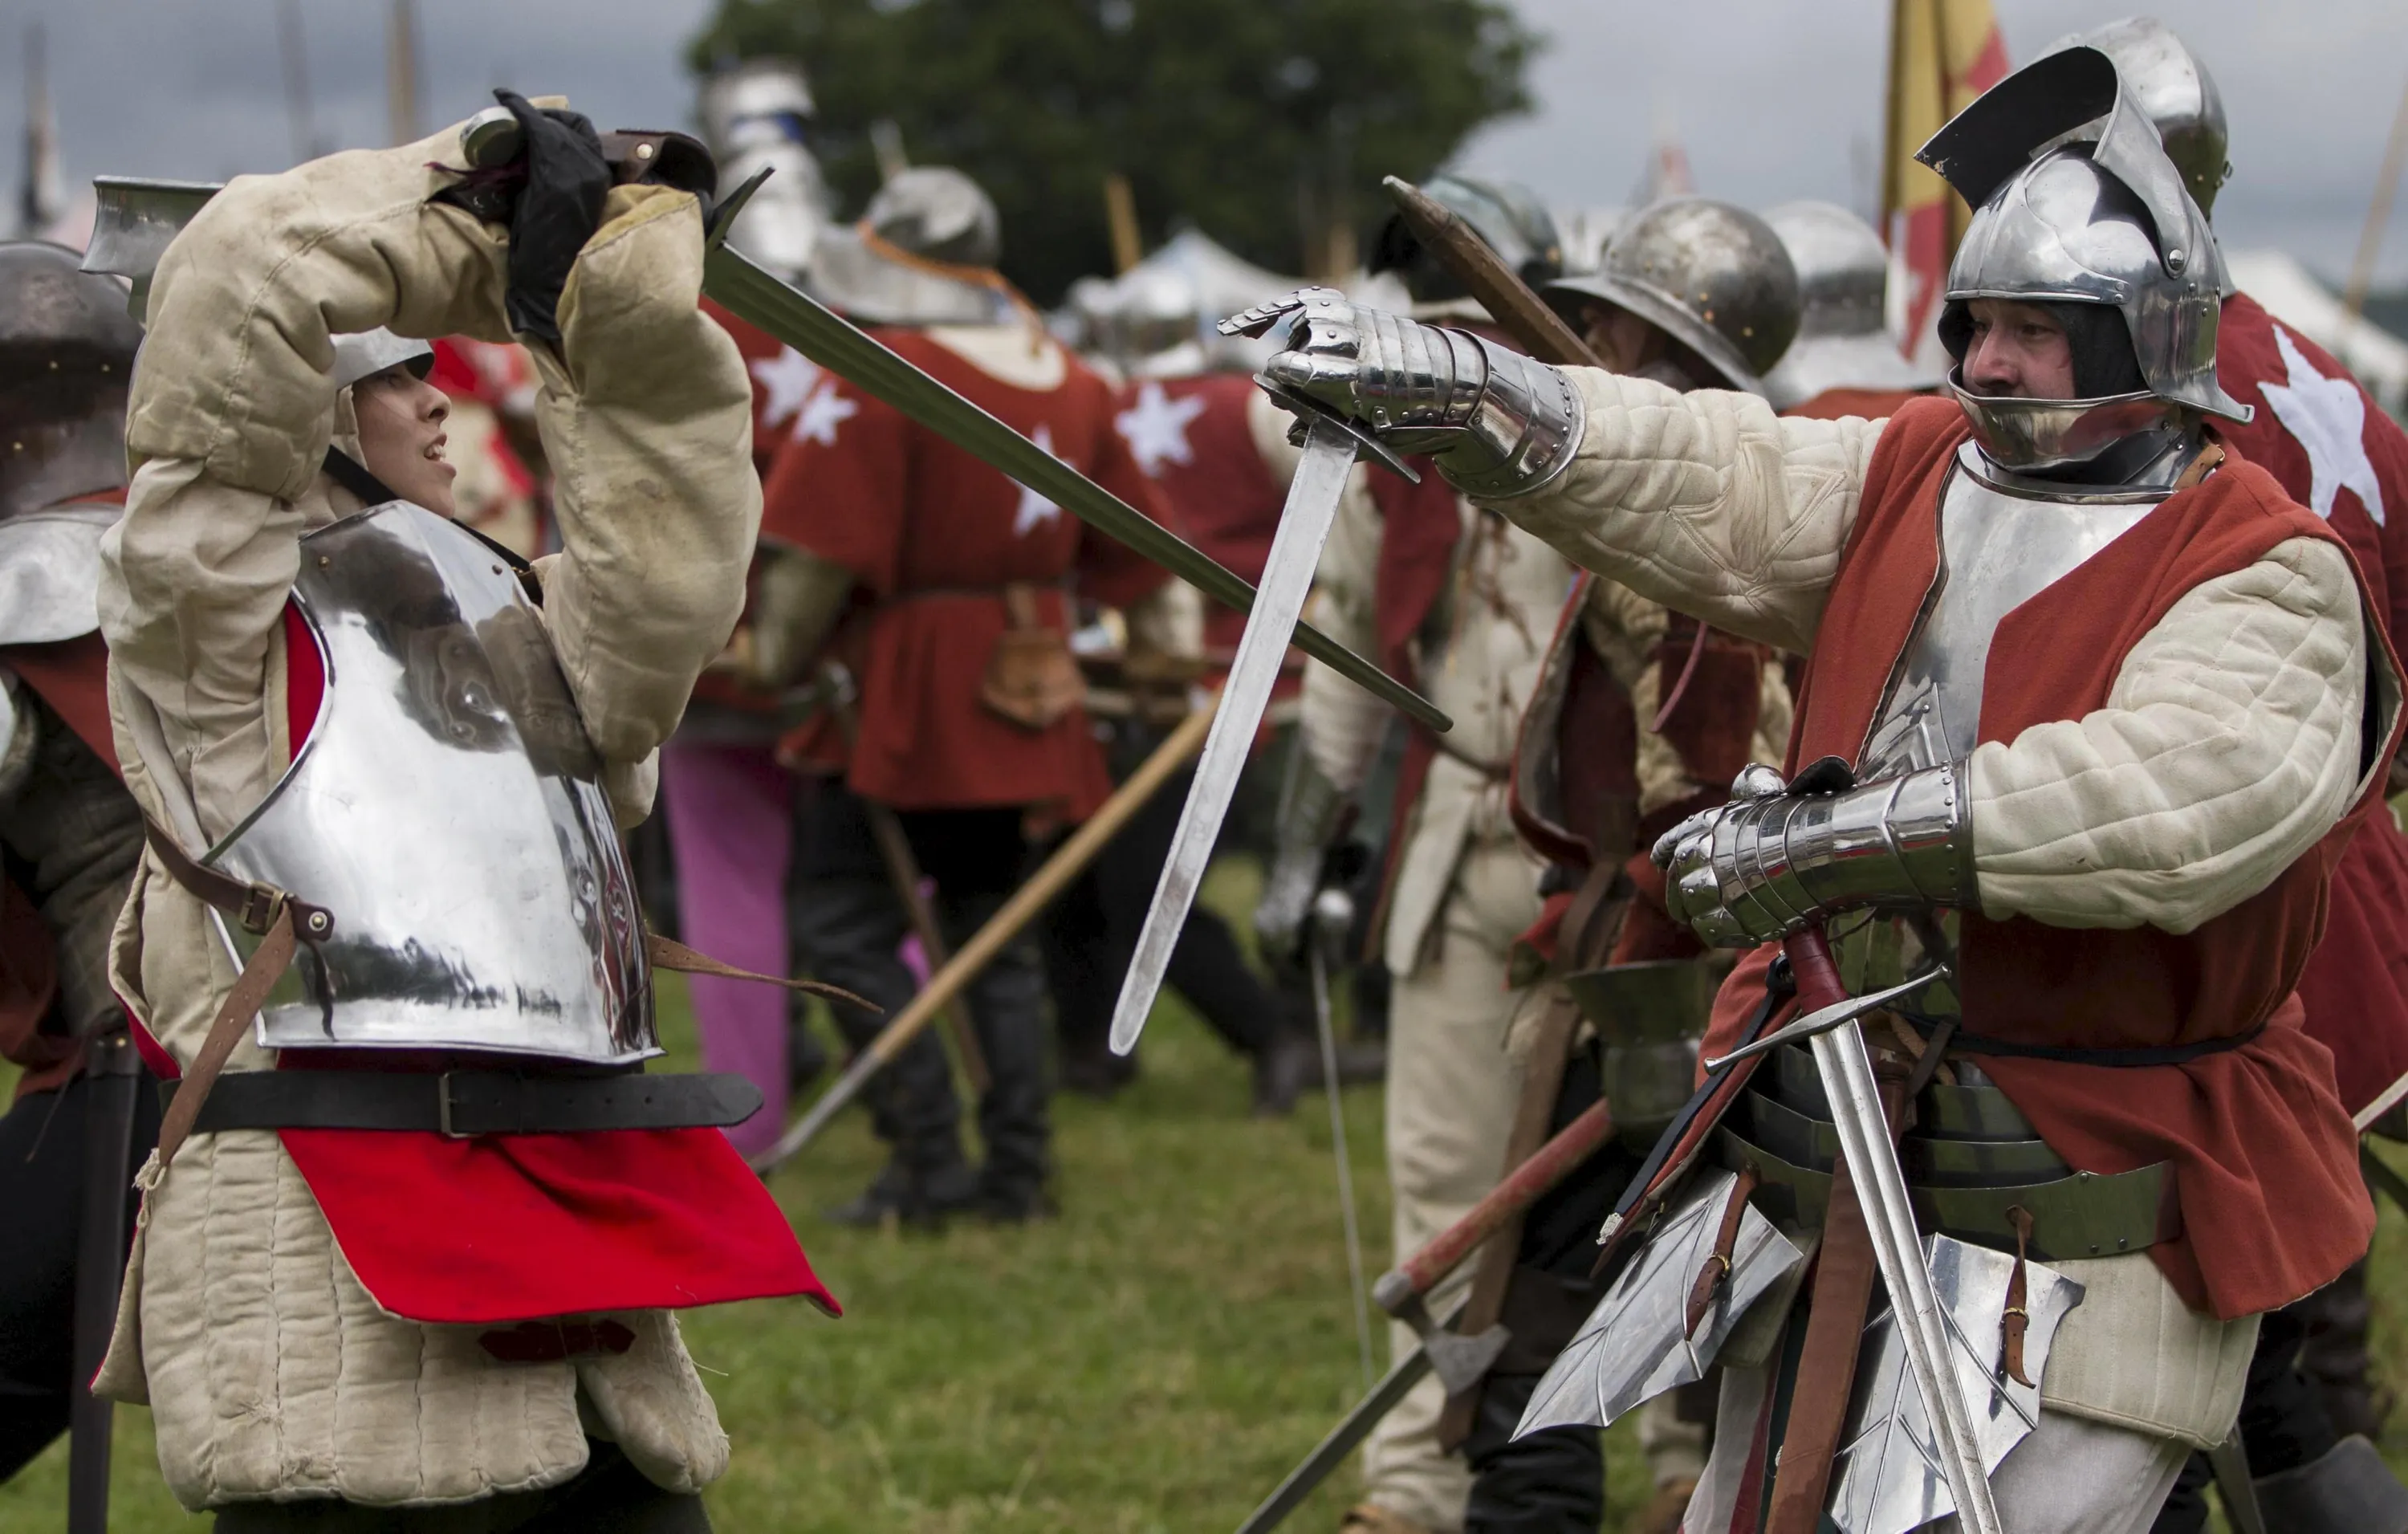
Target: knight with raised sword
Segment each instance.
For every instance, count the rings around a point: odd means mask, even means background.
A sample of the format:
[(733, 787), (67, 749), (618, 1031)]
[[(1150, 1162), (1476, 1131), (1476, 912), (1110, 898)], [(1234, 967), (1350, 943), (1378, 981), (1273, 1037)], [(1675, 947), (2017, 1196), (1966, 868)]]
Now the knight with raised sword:
[(1716, 1442), (1684, 1528), (1899, 1534), (1917, 1527), (2129, 1532), (2148, 1528), (2186, 1457), (2229, 1434), (2259, 1315), (2327, 1283), (2363, 1251), (2372, 1218), (2326, 1052), (2303, 1035), (2293, 992), (2318, 929), (2330, 867), (2376, 798), (2398, 738), (2400, 672), (2341, 539), (2267, 474), (2222, 449), (2216, 423), (2247, 419), (2214, 373), (2223, 266), (2204, 217), (2106, 54), (2075, 47), (2020, 71), (1952, 122), (1922, 153), (1978, 209), (1950, 275), (1942, 331), (1958, 363), (1942, 394), (1878, 421), (1780, 419), (1759, 398), (1535, 362), (1470, 334), (1299, 294), (1313, 320), (1267, 368), (1272, 381), (1434, 464), (1462, 492), (1583, 564), (1722, 629), (1807, 656), (1787, 763), (1743, 773), (1732, 804), (1697, 815), (1658, 842), (1672, 912), (1713, 944), (1756, 949), (1729, 982), (1706, 1046), (1709, 1068), (1782, 1015), (1772, 955), (1808, 1005), (1908, 978), (1924, 983), (1870, 1019), (1834, 1002), (1810, 1055), (1787, 1036), (1723, 1065), (1610, 1230), (1613, 1283), (1535, 1398), (1523, 1426), (1605, 1419), (1722, 1362)]

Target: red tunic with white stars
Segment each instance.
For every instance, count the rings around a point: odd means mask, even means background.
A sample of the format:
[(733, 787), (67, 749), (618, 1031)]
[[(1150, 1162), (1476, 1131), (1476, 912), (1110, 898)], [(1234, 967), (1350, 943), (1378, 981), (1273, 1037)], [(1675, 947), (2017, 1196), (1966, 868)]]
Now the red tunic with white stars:
[[(1037, 587), (1039, 622), (1067, 633), (1074, 595), (1125, 607), (1161, 584), (1164, 573), (1044, 498), (832, 374), (804, 396), (767, 481), (763, 536), (848, 567), (876, 604), (859, 637), (860, 724), (847, 779), (855, 792), (905, 809), (1039, 806), (1055, 818), (1082, 819), (1111, 792), (1105, 763), (1083, 710), (1074, 710), (1047, 728), (1033, 731), (988, 710), (979, 695), (989, 656), (1008, 624), (1006, 585)], [(1130, 504), (1160, 519), (1157, 493), (1115, 427), (1111, 386), (1048, 339), (1030, 339), (1060, 356), (1057, 385), (1025, 388), (996, 376), (928, 332), (874, 330), (875, 338)]]

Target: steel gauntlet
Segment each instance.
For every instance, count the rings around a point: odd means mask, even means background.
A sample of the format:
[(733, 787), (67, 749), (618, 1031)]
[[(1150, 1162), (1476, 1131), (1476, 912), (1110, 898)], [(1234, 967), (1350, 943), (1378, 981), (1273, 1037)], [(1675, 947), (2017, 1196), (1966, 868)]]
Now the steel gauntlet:
[(1273, 855), (1254, 916), (1257, 937), (1266, 954), (1283, 964), (1296, 958), (1314, 900), (1321, 888), (1328, 853), (1347, 817), (1352, 799), (1317, 767), (1303, 739), (1292, 741), (1292, 753), (1275, 818)]
[(1974, 901), (1971, 829), (1961, 765), (1953, 763), (1834, 793), (1791, 793), (1772, 769), (1755, 766), (1740, 775), (1731, 802), (1687, 818), (1657, 841), (1653, 857), (1668, 873), (1667, 910), (1711, 945), (1737, 947), (1783, 938), (1829, 914), (1869, 907), (1926, 908), (1969, 906)]
[(1570, 459), (1582, 435), (1584, 412), (1578, 394), (1563, 372), (1465, 330), (1426, 325), (1392, 313), (1355, 306), (1334, 289), (1304, 289), (1222, 323), (1224, 333), (1258, 335), (1293, 317), (1286, 349), (1270, 359), (1264, 372), (1272, 382), (1354, 420), (1398, 452), (1432, 453), (1448, 480), (1466, 495), (1492, 501), (1527, 493), (1552, 480)]

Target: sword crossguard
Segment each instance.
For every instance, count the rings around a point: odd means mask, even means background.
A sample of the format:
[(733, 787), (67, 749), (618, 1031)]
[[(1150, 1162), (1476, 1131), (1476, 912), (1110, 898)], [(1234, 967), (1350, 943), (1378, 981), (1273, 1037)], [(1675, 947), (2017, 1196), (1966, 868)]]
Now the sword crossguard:
[[(1718, 1057), (1702, 1062), (1708, 1073), (1719, 1072), (1734, 1063), (1767, 1053), (1782, 1044), (1801, 1041), (1838, 1027), (1900, 996), (1948, 977), (1951, 972), (1944, 964), (1928, 972), (1883, 989), (1852, 997), (1842, 994), (1840, 1000), (1819, 1007), (1775, 1030)], [(1812, 996), (1812, 989), (1801, 975), (1800, 997)]]

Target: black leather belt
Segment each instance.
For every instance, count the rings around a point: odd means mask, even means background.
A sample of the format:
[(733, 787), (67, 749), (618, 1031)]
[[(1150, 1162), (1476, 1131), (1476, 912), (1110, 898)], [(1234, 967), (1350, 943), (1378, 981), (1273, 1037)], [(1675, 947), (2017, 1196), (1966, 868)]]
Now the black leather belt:
[[(193, 1133), (242, 1129), (333, 1128), (434, 1132), (456, 1139), (495, 1134), (587, 1133), (610, 1130), (732, 1126), (751, 1117), (764, 1103), (758, 1087), (734, 1074), (627, 1074), (590, 1077), (466, 1070), (434, 1073), (385, 1071), (284, 1069), (224, 1074), (219, 1078), (199, 1112)], [(171, 1101), (179, 1082), (162, 1082), (162, 1105)]]

